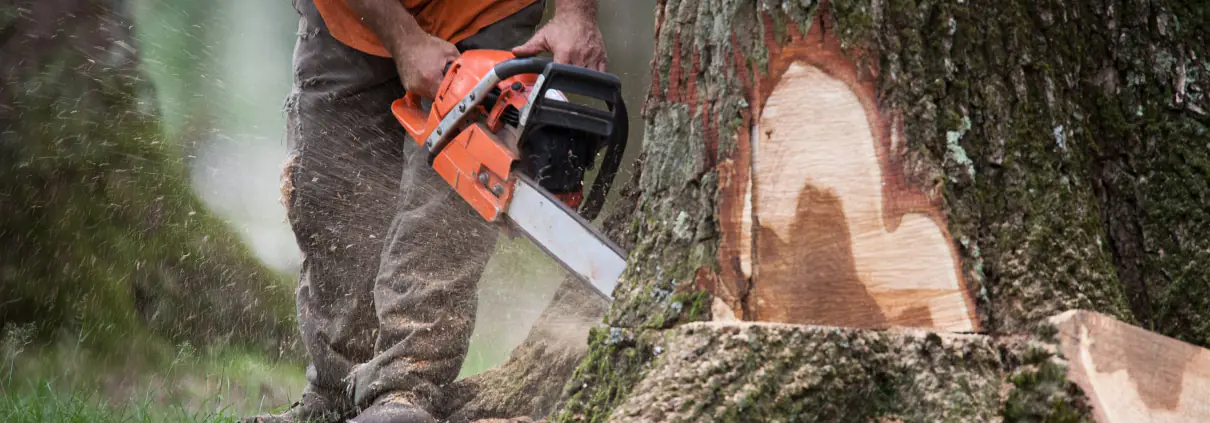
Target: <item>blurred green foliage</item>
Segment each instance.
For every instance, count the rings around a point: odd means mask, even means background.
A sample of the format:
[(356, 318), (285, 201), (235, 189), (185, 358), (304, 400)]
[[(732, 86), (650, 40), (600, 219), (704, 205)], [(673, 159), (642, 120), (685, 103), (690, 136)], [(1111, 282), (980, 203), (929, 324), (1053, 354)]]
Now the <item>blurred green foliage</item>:
[(147, 328), (169, 339), (208, 343), (236, 342), (275, 354), (295, 352), (291, 279), (266, 268), (222, 221), (211, 214), (190, 189), (183, 146), (163, 134), (153, 89), (139, 66), (137, 48), (129, 32), (130, 20), (113, 1), (96, 1), (85, 7), (87, 13), (70, 27), (55, 24), (55, 17), (35, 14), (52, 8), (19, 9), (10, 26), (16, 32), (2, 47), (26, 59), (3, 69), (8, 102), (0, 111), (0, 246), (0, 324), (32, 322), (43, 337), (62, 329), (78, 332), (88, 327), (97, 347), (122, 347), (129, 336)]

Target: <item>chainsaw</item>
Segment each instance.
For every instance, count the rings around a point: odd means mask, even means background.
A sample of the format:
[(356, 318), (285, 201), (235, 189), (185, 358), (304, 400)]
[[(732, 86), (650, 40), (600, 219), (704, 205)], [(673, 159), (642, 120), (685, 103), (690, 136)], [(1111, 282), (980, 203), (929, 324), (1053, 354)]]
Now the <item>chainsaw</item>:
[[(627, 140), (627, 114), (620, 90), (620, 80), (611, 74), (555, 62), (543, 57), (518, 58), (507, 51), (469, 50), (447, 65), (444, 78), (433, 99), (423, 99), (410, 92), (392, 103), (392, 112), (413, 140), (427, 152), (430, 166), (485, 220), (497, 225), (508, 234), (522, 234), (574, 275), (609, 298), (625, 266), (625, 252), (589, 223), (601, 210), (618, 169)], [(586, 172), (595, 168), (598, 154), (603, 156), (586, 199), (583, 193)], [(566, 94), (576, 95), (586, 101), (571, 102)]]

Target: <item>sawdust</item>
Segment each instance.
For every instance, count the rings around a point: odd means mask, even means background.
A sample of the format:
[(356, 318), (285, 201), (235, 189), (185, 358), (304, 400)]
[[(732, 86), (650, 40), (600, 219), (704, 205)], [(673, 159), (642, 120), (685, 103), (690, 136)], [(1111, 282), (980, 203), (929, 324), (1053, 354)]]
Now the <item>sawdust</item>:
[(293, 195), (294, 189), (293, 177), (295, 168), (297, 164), (298, 158), (297, 154), (290, 154), (286, 160), (281, 165), (280, 173), (279, 192), (280, 190), (279, 204), (289, 209)]
[(528, 418), (541, 418), (553, 410), (565, 384), (577, 365), (587, 354), (587, 337), (589, 329), (600, 322), (608, 308), (608, 300), (582, 282), (567, 279), (560, 287), (551, 302), (534, 325), (525, 341), (512, 352), (507, 362), (496, 368), (456, 382), (447, 389), (447, 399), (441, 412), (452, 422), (482, 421), (486, 419), (509, 419), (503, 421), (524, 421)]

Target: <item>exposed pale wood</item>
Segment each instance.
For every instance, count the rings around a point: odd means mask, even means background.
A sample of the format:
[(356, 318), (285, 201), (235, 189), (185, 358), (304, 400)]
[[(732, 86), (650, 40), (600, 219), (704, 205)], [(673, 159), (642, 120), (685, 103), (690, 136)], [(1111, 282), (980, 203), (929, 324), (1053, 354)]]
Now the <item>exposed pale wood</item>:
[(938, 202), (904, 179), (900, 123), (893, 126), (887, 113), (879, 108), (875, 90), (876, 70), (860, 70), (818, 20), (806, 37), (799, 35), (786, 45), (771, 45), (770, 73), (752, 88), (753, 104), (747, 130), (740, 134), (740, 147), (730, 161), (721, 164), (720, 226), (724, 232), (720, 258), (724, 265), (723, 280), (715, 294), (739, 316), (752, 320), (862, 327), (912, 326), (961, 331), (978, 330), (973, 304), (962, 277), (960, 263)]
[(1121, 322), (1102, 314), (1077, 310), (1067, 312), (1053, 318), (1052, 322), (1059, 327), (1064, 354), (1069, 361), (1068, 377), (1077, 383), (1091, 400), (1098, 420), (1104, 422), (1210, 422), (1210, 351)]

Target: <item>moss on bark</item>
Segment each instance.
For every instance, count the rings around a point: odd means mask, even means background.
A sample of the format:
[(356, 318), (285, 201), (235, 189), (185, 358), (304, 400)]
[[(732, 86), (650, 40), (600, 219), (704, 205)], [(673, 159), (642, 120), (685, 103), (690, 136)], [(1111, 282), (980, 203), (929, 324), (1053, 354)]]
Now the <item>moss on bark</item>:
[(915, 422), (952, 421), (1043, 421), (1070, 422), (1093, 421), (1086, 395), (1067, 377), (1067, 362), (1060, 352), (1053, 326), (1033, 326), (1028, 334), (1000, 339), (981, 335), (940, 334), (923, 331), (866, 330), (781, 324), (700, 322), (660, 331), (634, 331), (616, 328), (595, 330), (591, 337), (591, 354), (581, 366), (564, 394), (569, 397), (554, 421), (892, 421)]
[(1067, 359), (1061, 352), (1057, 329), (1049, 323), (1040, 323), (1033, 327), (1029, 334), (998, 339), (997, 344), (1000, 354), (1004, 392), (999, 414), (1004, 421), (1017, 422), (1036, 421), (1057, 422), (1090, 422), (1094, 420), (1092, 410), (1086, 395), (1067, 375)]
[[(718, 232), (714, 214), (714, 196), (717, 189), (717, 175), (713, 172), (703, 173), (701, 145), (690, 142), (675, 142), (646, 148), (639, 184), (642, 193), (632, 223), (635, 241), (628, 260), (630, 264), (614, 293), (615, 300), (606, 321), (612, 326), (631, 328), (643, 327), (663, 328), (705, 317), (701, 312), (689, 313), (695, 300), (683, 293), (696, 290), (694, 279), (699, 268), (717, 271)], [(690, 123), (686, 108), (679, 106), (647, 110), (648, 133), (655, 139), (693, 139), (694, 124)]]
[(694, 323), (669, 331), (667, 346), (644, 379), (634, 389), (634, 394), (613, 413), (613, 421), (983, 421), (992, 420), (999, 410), (1000, 364), (997, 350), (989, 337), (966, 335), (939, 335), (925, 332), (863, 331), (825, 327), (772, 324), (722, 323)]
[(636, 385), (646, 374), (657, 355), (665, 349), (662, 345), (662, 331), (648, 330), (635, 330), (612, 327), (608, 328), (595, 328), (590, 331), (588, 343), (589, 351), (588, 355), (575, 370), (563, 393), (564, 400), (560, 402), (553, 420), (560, 422), (605, 422), (616, 406), (626, 400)]
[(836, 25), (853, 46), (872, 45), (878, 50), (883, 105), (904, 112), (908, 151), (923, 152), (912, 159), (939, 164), (947, 170), (944, 190), (951, 232), (962, 244), (968, 278), (981, 283), (983, 310), (994, 332), (1017, 332), (1045, 317), (1070, 308), (1092, 309), (1150, 327), (1168, 335), (1206, 346), (1210, 338), (1200, 313), (1207, 309), (1200, 294), (1210, 287), (1206, 257), (1207, 209), (1210, 146), (1205, 144), (1206, 116), (1196, 111), (1205, 106), (1206, 70), (1205, 15), (1183, 5), (1132, 1), (1073, 4), (1060, 2), (973, 2), (922, 1), (888, 3), (880, 13), (872, 10), (877, 3), (836, 2)]

